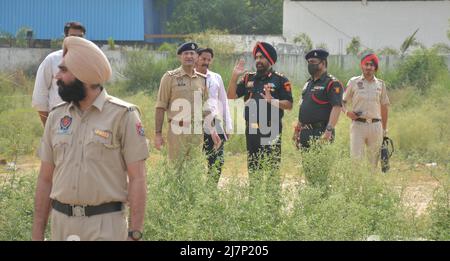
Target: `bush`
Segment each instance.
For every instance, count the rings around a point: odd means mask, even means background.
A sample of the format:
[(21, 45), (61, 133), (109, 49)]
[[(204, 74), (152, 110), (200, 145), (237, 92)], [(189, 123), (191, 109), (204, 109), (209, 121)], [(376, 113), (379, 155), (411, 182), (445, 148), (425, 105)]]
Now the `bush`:
[(28, 46), (27, 32), (31, 30), (30, 28), (26, 27), (21, 27), (16, 33), (16, 46), (19, 47), (24, 48)]
[[(32, 172), (34, 173), (19, 174), (15, 179), (14, 184), (11, 180), (15, 178), (7, 175), (6, 179), (0, 181), (0, 207), (2, 210), (0, 216), (0, 241), (26, 241), (31, 240), (32, 223), (33, 215), (33, 205), (37, 172)], [(49, 234), (47, 229), (46, 237), (48, 238)]]
[(18, 110), (4, 112), (0, 112), (0, 154), (5, 155), (9, 161), (17, 162), (17, 158), (20, 156), (29, 155), (38, 144), (38, 139), (42, 134), (42, 129), (37, 115), (34, 111), (22, 109), (16, 109)]
[(430, 205), (429, 209), (431, 224), (431, 228), (428, 235), (430, 239), (437, 240), (450, 240), (450, 184), (450, 180), (448, 176), (446, 176), (444, 181), (439, 188), (435, 191), (433, 199)]
[(448, 74), (448, 69), (443, 57), (437, 55), (436, 50), (418, 49), (411, 55), (406, 57), (399, 65), (393, 80), (392, 81), (392, 88), (402, 88), (408, 86), (414, 86), (423, 93), (429, 89), (436, 78), (438, 78), (439, 74)]
[(141, 90), (149, 93), (155, 90), (158, 90), (161, 78), (166, 71), (176, 69), (179, 65), (178, 61), (173, 57), (169, 55), (161, 59), (157, 59), (155, 55), (146, 50), (140, 48), (140, 50), (127, 51), (127, 64), (123, 73), (127, 77), (126, 90), (132, 92), (136, 92)]

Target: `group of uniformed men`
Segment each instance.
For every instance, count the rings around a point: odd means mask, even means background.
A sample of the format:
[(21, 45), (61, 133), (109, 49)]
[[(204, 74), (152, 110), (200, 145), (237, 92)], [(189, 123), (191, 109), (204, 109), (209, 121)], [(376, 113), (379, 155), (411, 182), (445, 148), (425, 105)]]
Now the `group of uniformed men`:
[[(111, 66), (103, 52), (93, 43), (83, 38), (86, 30), (80, 23), (66, 23), (63, 50), (50, 54), (39, 67), (33, 97), (33, 106), (38, 110), (45, 128), (39, 152), (41, 166), (36, 191), (32, 236), (33, 240), (42, 240), (48, 219), (51, 214), (51, 236), (53, 240), (138, 240), (142, 238), (146, 200), (145, 161), (150, 154), (138, 107), (107, 94), (106, 89), (102, 85), (111, 77)], [(210, 48), (199, 48), (195, 42), (181, 44), (176, 52), (182, 66), (163, 75), (158, 93), (155, 112), (155, 146), (159, 151), (165, 143), (162, 133), (165, 113), (168, 121), (167, 133), (168, 155), (171, 161), (186, 160), (194, 151), (203, 149), (206, 153), (210, 174), (217, 183), (224, 163), (223, 144), (230, 138), (233, 128), (228, 100), (244, 97), (245, 131), (248, 155), (247, 162), (250, 176), (269, 165), (271, 175), (278, 171), (281, 160), (281, 150), (282, 118), (285, 110), (291, 110), (293, 106), (292, 85), (286, 77), (272, 69), (277, 60), (277, 53), (273, 46), (265, 42), (258, 42), (252, 51), (257, 72), (245, 72), (245, 60), (238, 61), (232, 72), (227, 91), (220, 75), (209, 70), (215, 52)], [(367, 54), (361, 61), (362, 75), (349, 80), (346, 93), (341, 83), (327, 72), (327, 50), (315, 49), (305, 55), (311, 77), (304, 86), (298, 119), (293, 138), (298, 148), (306, 151), (314, 140), (332, 141), (335, 136), (334, 128), (342, 111), (352, 120), (351, 133), (351, 155), (360, 159), (366, 143), (370, 161), (376, 166), (383, 135), (386, 131), (388, 99), (385, 84), (374, 76), (379, 64), (376, 54)], [(129, 205), (128, 225), (124, 205)], [(352, 103), (353, 109), (347, 109), (347, 103)], [(63, 102), (55, 105), (60, 98)]]

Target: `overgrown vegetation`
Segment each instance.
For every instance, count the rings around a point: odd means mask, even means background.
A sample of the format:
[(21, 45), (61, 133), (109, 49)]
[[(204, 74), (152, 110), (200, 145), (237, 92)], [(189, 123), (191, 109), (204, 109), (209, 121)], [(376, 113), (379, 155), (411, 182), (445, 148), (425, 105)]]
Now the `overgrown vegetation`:
[[(445, 64), (433, 50), (419, 50), (406, 57), (393, 72), (381, 70), (379, 76), (387, 82), (391, 104), (389, 134), (396, 146), (396, 152), (391, 160), (393, 166), (387, 175), (371, 172), (364, 162), (356, 165), (349, 157), (349, 120), (343, 116), (338, 123), (336, 142), (330, 146), (319, 147), (303, 155), (295, 149), (290, 139), (292, 135), (291, 125), (297, 117), (298, 106), (286, 114), (284, 122), (282, 162), (280, 179), (283, 184), (281, 203), (274, 195), (278, 193), (270, 176), (270, 168), (263, 170), (250, 194), (246, 182), (245, 135), (234, 135), (226, 145), (225, 171), (227, 178), (220, 190), (207, 178), (206, 162), (201, 154), (177, 166), (168, 165), (166, 152), (160, 153), (153, 149), (147, 162), (148, 176), (148, 201), (145, 228), (145, 240), (365, 240), (373, 234), (384, 240), (450, 240), (449, 184), (450, 162), (450, 136), (446, 134), (450, 126), (447, 109), (450, 105), (450, 77)], [(42, 130), (37, 114), (29, 107), (33, 81), (20, 73), (12, 75), (0, 74), (0, 159), (14, 160), (16, 154), (19, 165), (32, 156), (38, 146)], [(162, 49), (169, 51), (166, 58), (157, 60), (145, 50), (128, 52), (129, 66), (123, 73), (128, 80), (105, 86), (110, 93), (140, 106), (149, 139), (153, 141), (155, 94), (161, 76), (166, 70), (178, 67), (173, 45), (163, 45)], [(19, 168), (17, 172), (6, 171), (4, 164), (0, 167), (0, 240), (30, 240), (35, 183), (38, 169)], [(439, 184), (426, 213), (419, 216), (404, 200), (404, 192), (410, 171), (435, 161), (437, 168), (419, 168), (421, 177), (427, 177)], [(212, 68), (224, 75), (225, 83), (234, 63), (218, 58)], [(357, 69), (345, 71), (331, 65), (330, 71), (345, 83), (350, 77), (360, 73)], [(301, 90), (296, 86), (293, 97), (297, 105)], [(293, 85), (302, 86), (301, 82)]]
[[(282, 30), (282, 16), (283, 0), (250, 0), (246, 1), (238, 0), (219, 1), (215, 0), (176, 0), (173, 13), (168, 17), (167, 30), (169, 33), (180, 34), (186, 34), (202, 32), (203, 28), (208, 28), (220, 30), (226, 30), (233, 34), (281, 34)], [(159, 4), (164, 6), (167, 5), (168, 0), (160, 0)]]

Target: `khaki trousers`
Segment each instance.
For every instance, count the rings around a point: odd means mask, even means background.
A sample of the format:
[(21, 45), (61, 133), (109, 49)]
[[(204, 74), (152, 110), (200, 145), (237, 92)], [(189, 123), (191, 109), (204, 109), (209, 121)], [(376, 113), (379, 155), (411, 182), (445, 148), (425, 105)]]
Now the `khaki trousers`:
[(366, 123), (362, 122), (352, 121), (350, 135), (351, 150), (351, 154), (352, 158), (359, 160), (363, 160), (365, 149), (367, 156), (367, 160), (371, 163), (373, 167), (377, 166), (380, 156), (380, 151), (383, 139), (383, 133), (382, 126), (381, 122), (370, 123)]
[(51, 239), (54, 241), (64, 241), (68, 240), (73, 241), (123, 241), (128, 239), (128, 228), (126, 215), (124, 211), (115, 212), (91, 216), (89, 217), (70, 217), (62, 213), (52, 209), (51, 214)]
[[(168, 150), (169, 158), (171, 161), (183, 159), (197, 153), (202, 153), (203, 137), (203, 133), (197, 134), (181, 133), (180, 129), (175, 125), (176, 130), (173, 130), (173, 126), (169, 122), (168, 139)], [(189, 126), (182, 128), (186, 128), (186, 132), (191, 127)], [(202, 130), (200, 127), (200, 131)]]

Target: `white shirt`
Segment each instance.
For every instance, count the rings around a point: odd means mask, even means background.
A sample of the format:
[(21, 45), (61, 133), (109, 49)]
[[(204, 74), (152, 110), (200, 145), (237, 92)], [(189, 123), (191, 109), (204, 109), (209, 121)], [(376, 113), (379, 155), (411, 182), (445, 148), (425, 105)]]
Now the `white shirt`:
[(36, 76), (32, 99), (32, 107), (38, 111), (50, 111), (56, 105), (63, 102), (58, 93), (58, 87), (56, 83), (56, 75), (59, 70), (58, 66), (61, 64), (62, 58), (63, 50), (59, 50), (51, 53), (46, 57), (39, 67)]
[(233, 128), (229, 106), (227, 96), (222, 78), (220, 75), (207, 69), (206, 77), (207, 75), (206, 83), (208, 91), (209, 96), (207, 101), (212, 115), (223, 122), (224, 122), (225, 130), (227, 132), (231, 132)]

